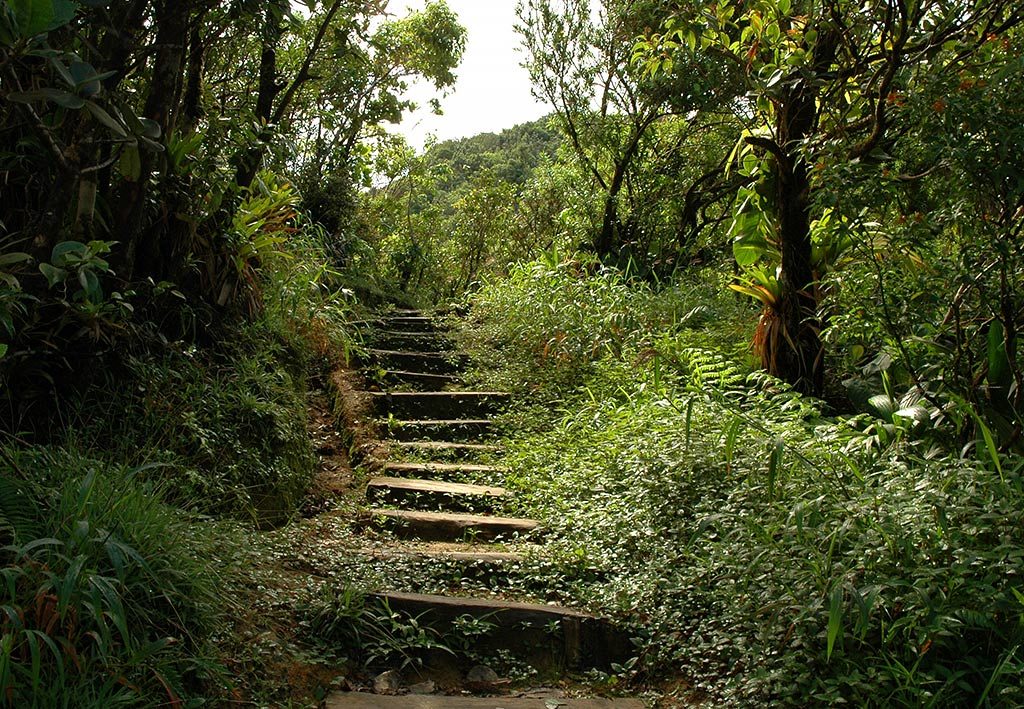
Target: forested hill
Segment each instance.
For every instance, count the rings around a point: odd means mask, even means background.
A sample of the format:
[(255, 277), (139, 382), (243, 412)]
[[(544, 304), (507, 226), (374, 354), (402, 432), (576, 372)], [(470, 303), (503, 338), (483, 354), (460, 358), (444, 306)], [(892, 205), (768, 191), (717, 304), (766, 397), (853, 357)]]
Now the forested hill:
[(525, 184), (534, 170), (545, 157), (553, 157), (562, 141), (562, 135), (550, 125), (550, 117), (545, 117), (535, 121), (518, 125), (497, 133), (482, 133), (469, 137), (440, 142), (429, 149), (425, 155), (428, 165), (446, 164), (450, 166), (450, 176), (443, 185), (446, 190), (454, 190), (482, 173), (489, 173), (503, 182), (519, 185)]

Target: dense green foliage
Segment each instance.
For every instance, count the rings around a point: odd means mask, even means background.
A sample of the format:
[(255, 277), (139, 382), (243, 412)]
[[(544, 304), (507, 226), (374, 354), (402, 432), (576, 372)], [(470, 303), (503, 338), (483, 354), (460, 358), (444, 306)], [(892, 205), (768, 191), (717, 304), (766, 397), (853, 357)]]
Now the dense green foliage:
[[(369, 144), (413, 105), (401, 94), (417, 78), (441, 90), (453, 84), (466, 33), (442, 1), (403, 16), (387, 15), (382, 4), (334, 0), (302, 3), (199, 0), (21, 0), (0, 3), (0, 166), (4, 212), (0, 220), (0, 423), (4, 441), (0, 496), (4, 590), (0, 628), (0, 702), (7, 706), (178, 706), (254, 698), (271, 678), (266, 657), (237, 683), (225, 667), (243, 664), (224, 600), (239, 591), (255, 594), (225, 559), (241, 553), (235, 520), (265, 529), (294, 519), (313, 478), (314, 454), (307, 426), (307, 380), (355, 346), (349, 326), (356, 301), (337, 271), (358, 247), (355, 194), (370, 172)], [(324, 200), (322, 183), (338, 187)]]
[[(512, 390), (520, 397), (504, 421), (518, 512), (541, 516), (552, 530), (554, 558), (529, 560), (508, 588), (612, 612), (637, 630), (637, 659), (596, 682), (681, 678), (693, 685), (687, 700), (739, 705), (1022, 706), (1024, 373), (1017, 347), (1024, 314), (1024, 103), (1024, 6), (1011, 1), (716, 0), (695, 5), (648, 0), (523, 0), (517, 4), (526, 71), (553, 113), (535, 123), (415, 150), (385, 129), (413, 107), (403, 92), (415, 80), (450, 89), (467, 35), (444, 1), (395, 17), (385, 3), (350, 0), (6, 0), (0, 4), (0, 352), (0, 704), (15, 706), (183, 706), (253, 699), (271, 679), (274, 651), (251, 641), (267, 618), (230, 620), (214, 600), (241, 593), (235, 607), (268, 617), (285, 607), (319, 643), (364, 648), (363, 666), (412, 660), (441, 645), (469, 657), (476, 626), (448, 639), (334, 588), (300, 608), (276, 599), (241, 555), (268, 552), (260, 530), (293, 520), (311, 484), (315, 457), (307, 422), (308, 384), (360, 346), (352, 325), (366, 306), (464, 304), (468, 325), (455, 336), (476, 358), (475, 384)], [(339, 589), (389, 572), (349, 565)], [(279, 686), (255, 701), (289, 701)]]
[(0, 660), (5, 706), (43, 707), (64, 706), (98, 707), (150, 705), (157, 701), (172, 703), (204, 686), (223, 684), (209, 639), (219, 613), (215, 606), (218, 578), (212, 537), (189, 523), (183, 514), (163, 504), (160, 485), (146, 481), (156, 469), (149, 465), (131, 469), (97, 460), (81, 449), (7, 449), (3, 452), (4, 474), (0, 488), (0, 507), (5, 545), (2, 551), (4, 624)]
[(521, 410), (510, 414), (507, 443), (520, 512), (539, 516), (552, 527), (557, 554), (570, 570), (569, 599), (639, 621), (643, 638), (632, 674), (682, 673), (693, 681), (693, 696), (718, 704), (922, 706), (1018, 705), (1024, 609), (1020, 575), (1024, 552), (1024, 480), (1019, 458), (993, 457), (982, 441), (959, 452), (923, 432), (911, 407), (852, 418), (826, 418), (817, 403), (711, 346), (737, 340), (736, 320), (746, 315), (734, 302), (703, 287), (682, 285), (656, 294), (613, 273), (582, 274), (575, 263), (525, 265), (509, 281), (489, 284), (474, 298), (473, 328), (464, 341), (498, 369), (479, 372), (488, 384), (518, 380), (526, 398)]
[(382, 183), (365, 197), (366, 240), (372, 251), (349, 267), (365, 278), (371, 274), (380, 282), (397, 285), (403, 298), (415, 302), (452, 302), (473, 289), (484, 275), (505, 273), (512, 264), (564, 240), (564, 236), (552, 234), (561, 218), (563, 185), (566, 178), (551, 167), (562, 139), (543, 119), (493, 134), (434, 144), (417, 157), (401, 139), (394, 141), (379, 153)]

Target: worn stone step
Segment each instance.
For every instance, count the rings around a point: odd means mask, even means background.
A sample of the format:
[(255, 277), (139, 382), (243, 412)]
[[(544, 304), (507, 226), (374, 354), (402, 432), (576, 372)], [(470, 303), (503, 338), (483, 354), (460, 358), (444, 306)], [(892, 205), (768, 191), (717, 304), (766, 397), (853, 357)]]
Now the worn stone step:
[(473, 464), (462, 462), (449, 463), (435, 462), (389, 462), (384, 464), (383, 471), (393, 477), (457, 481), (466, 477), (496, 479), (504, 475), (506, 469), (499, 466)]
[(480, 419), (496, 412), (509, 401), (510, 395), (503, 392), (471, 391), (426, 391), (422, 392), (369, 392), (376, 412), (380, 415), (390, 415), (402, 419), (449, 419), (461, 417)]
[(454, 459), (463, 460), (480, 455), (494, 454), (501, 451), (501, 447), (496, 445), (465, 443), (456, 443), (440, 441), (396, 441), (389, 444), (389, 448), (396, 456), (409, 455), (418, 455), (429, 456), (434, 459)]
[(413, 332), (377, 329), (368, 333), (366, 339), (376, 348), (388, 350), (399, 350), (429, 352), (437, 352), (451, 350), (454, 345), (451, 339), (438, 332)]
[(386, 559), (395, 558), (421, 559), (441, 562), (452, 561), (465, 564), (496, 565), (522, 562), (526, 558), (523, 553), (515, 551), (492, 551), (482, 550), (471, 545), (457, 543), (443, 544), (434, 542), (428, 546), (418, 547), (396, 547), (357, 549), (354, 553), (370, 557)]
[(426, 372), (407, 371), (390, 369), (375, 369), (369, 368), (364, 370), (364, 374), (368, 380), (378, 382), (381, 387), (391, 390), (442, 390), (457, 386), (461, 383), (460, 377), (454, 374), (438, 374)]
[(469, 538), (481, 541), (502, 538), (509, 539), (519, 536), (526, 536), (537, 533), (541, 525), (537, 520), (470, 514), (383, 509), (374, 508), (369, 511), (374, 521), (393, 530), (398, 536), (437, 541), (455, 541)]
[(591, 668), (606, 668), (613, 662), (622, 663), (633, 654), (633, 646), (625, 632), (606, 620), (574, 609), (555, 605), (517, 602), (491, 598), (475, 598), (392, 592), (371, 595), (386, 603), (390, 611), (405, 613), (443, 632), (458, 619), (468, 616), (492, 623), (493, 631), (479, 640), (478, 653), (503, 649), (522, 657), (536, 666), (557, 667), (576, 670)]
[(420, 314), (418, 315), (386, 315), (380, 318), (378, 322), (378, 327), (385, 329), (402, 331), (407, 332), (432, 332), (438, 330), (438, 325), (435, 320), (431, 317)]
[(423, 440), (450, 442), (459, 442), (474, 441), (490, 433), (492, 428), (492, 422), (488, 419), (453, 419), (441, 420), (429, 419), (427, 420), (382, 420), (381, 425), (385, 427), (387, 436), (393, 439), (404, 442)]
[(459, 372), (465, 365), (468, 358), (465, 354), (449, 352), (423, 352), (399, 350), (390, 350), (371, 348), (366, 351), (370, 358), (380, 367), (387, 370), (415, 371), (436, 374), (453, 374)]
[(436, 507), (440, 505), (450, 510), (478, 509), (492, 507), (497, 501), (511, 496), (508, 491), (500, 487), (448, 482), (436, 480), (379, 476), (371, 479), (367, 484), (366, 495), (369, 500), (376, 502), (401, 503), (406, 507), (431, 505)]
[(539, 697), (481, 697), (426, 695), (410, 695), (393, 696), (354, 692), (335, 692), (326, 698), (325, 709), (556, 709), (644, 709), (645, 705), (641, 700), (621, 698), (561, 698), (555, 699)]

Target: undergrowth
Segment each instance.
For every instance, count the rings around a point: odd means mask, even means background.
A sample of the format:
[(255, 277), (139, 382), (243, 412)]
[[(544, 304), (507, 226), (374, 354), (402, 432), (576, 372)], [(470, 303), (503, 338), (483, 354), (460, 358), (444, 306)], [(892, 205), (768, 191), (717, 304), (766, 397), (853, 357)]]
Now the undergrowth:
[[(993, 457), (982, 441), (966, 450), (943, 448), (941, 430), (916, 435), (911, 428), (880, 438), (877, 426), (823, 416), (818, 403), (708, 347), (736, 332), (718, 315), (693, 323), (647, 315), (660, 309), (664, 296), (602, 274), (564, 273), (572, 286), (525, 293), (526, 270), (507, 284), (490, 284), (479, 296), (477, 343), (494, 347), (490, 363), (511, 363), (504, 373), (480, 375), (500, 380), (511, 372), (561, 406), (528, 406), (506, 415), (506, 446), (520, 513), (539, 516), (551, 529), (554, 555), (603, 574), (579, 576), (565, 591), (568, 601), (608, 612), (634, 625), (643, 641), (632, 677), (684, 676), (694, 688), (688, 699), (716, 705), (1013, 706), (1023, 705), (1024, 639), (1024, 482), (1020, 460)], [(588, 319), (571, 311), (590, 312), (588, 302), (606, 307), (610, 284), (623, 291), (610, 305), (628, 311), (635, 330), (618, 325), (614, 312)], [(719, 304), (691, 299), (700, 290), (683, 288), (674, 303), (676, 313)], [(610, 338), (618, 344), (595, 349), (590, 343)], [(559, 333), (575, 327), (572, 347)]]
[(7, 448), (2, 451), (4, 473), (0, 479), (0, 536), (3, 540), (0, 636), (0, 704), (15, 707), (88, 707), (180, 705), (182, 697), (196, 696), (227, 681), (216, 664), (210, 638), (218, 619), (217, 598), (218, 577), (212, 537), (178, 511), (161, 502), (161, 487), (145, 482), (147, 469), (112, 465), (86, 457), (81, 451), (55, 448)]
[[(313, 477), (315, 458), (307, 425), (307, 383), (356, 346), (349, 324), (356, 306), (351, 293), (327, 264), (323, 232), (292, 209), (296, 199), (286, 184), (269, 181), (266, 200), (246, 200), (241, 213), (254, 232), (248, 250), (224, 277), (236, 296), (215, 319), (170, 284), (158, 284), (170, 300), (166, 310), (140, 313), (141, 322), (118, 330), (116, 347), (97, 352), (66, 381), (51, 380), (49, 399), (37, 405), (35, 418), (22, 418), (24, 431), (5, 430), (0, 456), (0, 706), (34, 707), (195, 706), (272, 699), (275, 707), (310, 699), (313, 687), (323, 685), (319, 671), (296, 650), (283, 653), (269, 646), (270, 627), (289, 627), (292, 600), (270, 603), (263, 598), (285, 587), (267, 539), (254, 530), (280, 526), (296, 516)], [(310, 681), (284, 688), (292, 672), (308, 672)], [(20, 412), (16, 396), (8, 389), (7, 409)], [(202, 333), (174, 324), (203, 321)]]
[(282, 522), (293, 513), (313, 473), (313, 455), (306, 427), (305, 381), (311, 354), (274, 335), (266, 326), (248, 326), (212, 348), (180, 347), (157, 354), (132, 356), (114, 386), (95, 389), (75, 404), (70, 438), (80, 445), (98, 449), (110, 459), (139, 464), (147, 460), (164, 463), (149, 474), (163, 480), (169, 501), (205, 514), (228, 514), (268, 525)]

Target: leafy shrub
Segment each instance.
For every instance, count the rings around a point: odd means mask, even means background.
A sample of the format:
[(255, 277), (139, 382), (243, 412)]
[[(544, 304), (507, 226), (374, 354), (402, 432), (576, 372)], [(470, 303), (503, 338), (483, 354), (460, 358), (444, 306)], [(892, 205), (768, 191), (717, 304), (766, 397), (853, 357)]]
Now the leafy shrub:
[(526, 396), (506, 418), (509, 485), (517, 491), (515, 512), (540, 517), (552, 530), (551, 548), (566, 570), (585, 569), (559, 586), (563, 601), (616, 613), (647, 637), (641, 669), (649, 675), (681, 674), (691, 680), (698, 696), (728, 704), (915, 706), (1020, 705), (1024, 603), (1020, 589), (1024, 555), (1024, 487), (1020, 465), (999, 457), (983, 441), (962, 451), (941, 446), (942, 431), (933, 427), (923, 439), (912, 420), (861, 417), (852, 421), (825, 418), (819, 403), (748, 367), (736, 345), (748, 336), (732, 324), (740, 306), (691, 285), (653, 291), (608, 272), (588, 273), (568, 264), (523, 266), (505, 283), (490, 283), (476, 296), (468, 340), (502, 372), (481, 375), (497, 382), (518, 380), (520, 392), (540, 387), (557, 406), (538, 406)]
[(217, 617), (215, 594), (220, 574), (214, 565), (211, 541), (175, 511), (160, 502), (161, 490), (141, 481), (147, 470), (114, 466), (82, 456), (79, 451), (58, 448), (6, 449), (0, 479), (0, 533), (6, 545), (0, 550), (0, 684), (4, 706), (33, 707), (75, 706), (80, 707), (141, 706), (179, 703), (186, 697), (198, 697), (216, 676), (208, 642)]
[(386, 600), (369, 597), (349, 588), (323, 588), (318, 596), (310, 601), (302, 610), (302, 625), (317, 641), (326, 645), (329, 650), (357, 654), (367, 667), (376, 668), (400, 666), (403, 670), (410, 666), (420, 666), (432, 652), (455, 654), (440, 631), (420, 617), (392, 610)]
[(204, 513), (246, 516), (260, 523), (278, 524), (294, 512), (313, 473), (313, 454), (305, 426), (306, 410), (302, 390), (307, 359), (305, 353), (288, 347), (261, 326), (240, 330), (215, 350), (186, 349), (161, 356), (138, 356), (129, 360), (125, 380), (115, 391), (105, 388), (94, 391), (77, 407), (81, 425), (69, 434), (84, 447), (104, 450), (102, 456), (139, 463), (150, 457), (166, 462), (166, 466), (147, 474), (164, 481), (169, 501)]
[(621, 358), (623, 351), (650, 340), (652, 333), (665, 329), (688, 331), (714, 319), (721, 325), (715, 342), (730, 350), (741, 340), (731, 334), (743, 306), (724, 295), (714, 282), (697, 281), (664, 285), (657, 290), (644, 282), (630, 279), (615, 269), (594, 266), (583, 256), (561, 259), (554, 252), (543, 259), (514, 266), (507, 279), (489, 281), (471, 298), (468, 325), (459, 331), (460, 344), (473, 354), (474, 362), (482, 371), (478, 375), (492, 386), (501, 386), (520, 391), (539, 387), (555, 391), (579, 385), (595, 363), (605, 357)]

